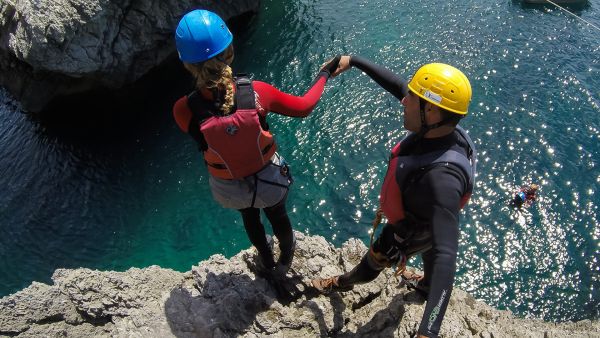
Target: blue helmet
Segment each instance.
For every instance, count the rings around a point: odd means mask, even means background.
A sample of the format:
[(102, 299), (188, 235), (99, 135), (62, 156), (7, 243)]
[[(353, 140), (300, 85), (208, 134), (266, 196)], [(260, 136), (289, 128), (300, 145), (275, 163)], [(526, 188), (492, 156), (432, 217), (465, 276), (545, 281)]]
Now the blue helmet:
[(196, 63), (205, 61), (214, 57), (226, 49), (232, 41), (233, 37), (225, 23), (217, 14), (206, 10), (194, 10), (184, 15), (180, 21), (176, 30), (176, 45), (180, 60), (187, 63)]

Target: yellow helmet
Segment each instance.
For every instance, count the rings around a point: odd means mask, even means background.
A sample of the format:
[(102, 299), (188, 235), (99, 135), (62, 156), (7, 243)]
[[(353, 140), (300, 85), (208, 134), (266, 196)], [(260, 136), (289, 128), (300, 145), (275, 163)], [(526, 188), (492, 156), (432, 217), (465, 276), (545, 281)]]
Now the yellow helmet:
[(470, 82), (463, 72), (452, 66), (441, 63), (430, 63), (419, 68), (408, 85), (408, 88), (417, 95), (427, 101), (439, 107), (454, 113), (462, 115), (466, 115), (468, 110), (468, 106), (471, 100), (472, 92)]

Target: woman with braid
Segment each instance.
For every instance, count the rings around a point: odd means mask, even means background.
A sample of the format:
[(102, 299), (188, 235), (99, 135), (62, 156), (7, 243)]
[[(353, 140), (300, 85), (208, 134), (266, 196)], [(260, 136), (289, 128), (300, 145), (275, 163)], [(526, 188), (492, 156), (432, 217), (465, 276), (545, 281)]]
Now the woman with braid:
[[(232, 42), (233, 37), (224, 21), (216, 14), (206, 10), (195, 10), (186, 14), (180, 21), (176, 31), (176, 44), (180, 59), (185, 67), (196, 79), (196, 86), (193, 92), (179, 99), (175, 104), (173, 110), (174, 117), (181, 130), (192, 136), (202, 152), (209, 174), (209, 183), (214, 199), (223, 207), (239, 210), (249, 239), (259, 252), (260, 270), (270, 276), (284, 276), (290, 266), (294, 255), (295, 239), (285, 205), (289, 187), (292, 182), (288, 166), (277, 152), (277, 145), (266, 121), (266, 115), (270, 112), (292, 117), (305, 117), (310, 114), (320, 99), (330, 74), (330, 69), (336, 70), (339, 57), (319, 72), (313, 84), (303, 96), (299, 97), (284, 93), (264, 82), (251, 80), (245, 76), (234, 77), (230, 66), (234, 57)], [(260, 220), (261, 208), (272, 225), (274, 235), (278, 238), (281, 253), (276, 263), (274, 258), (270, 241)]]

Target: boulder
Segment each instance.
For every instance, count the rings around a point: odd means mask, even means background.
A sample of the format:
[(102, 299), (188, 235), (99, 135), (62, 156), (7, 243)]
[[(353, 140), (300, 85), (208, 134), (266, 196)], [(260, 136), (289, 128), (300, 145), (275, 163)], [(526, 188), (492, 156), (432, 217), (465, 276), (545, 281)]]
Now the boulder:
[(174, 40), (174, 31), (181, 16), (191, 9), (200, 8), (212, 10), (227, 20), (240, 15), (257, 11), (261, 0), (225, 0), (219, 1), (197, 0), (149, 0), (145, 1), (75, 0), (3, 0), (0, 4), (0, 86), (4, 86), (19, 101), (25, 111), (41, 111), (53, 97), (81, 92), (99, 87), (116, 88), (132, 83), (175, 53)]

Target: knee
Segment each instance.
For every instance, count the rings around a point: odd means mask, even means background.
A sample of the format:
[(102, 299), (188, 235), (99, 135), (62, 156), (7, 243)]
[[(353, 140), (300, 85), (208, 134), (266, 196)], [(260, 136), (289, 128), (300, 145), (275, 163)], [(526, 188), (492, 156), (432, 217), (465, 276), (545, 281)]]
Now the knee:
[(366, 260), (369, 267), (375, 270), (379, 271), (391, 266), (391, 262), (386, 255), (383, 254), (379, 252), (377, 252), (371, 247), (368, 252), (366, 256)]

